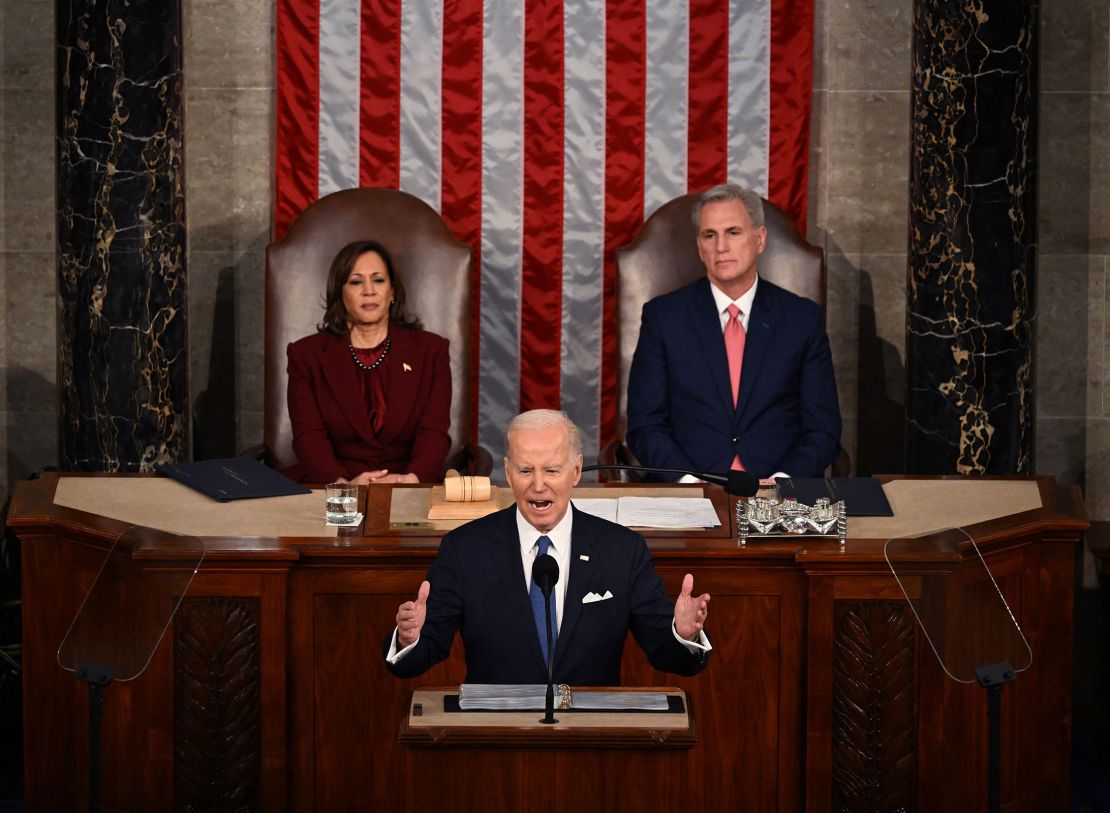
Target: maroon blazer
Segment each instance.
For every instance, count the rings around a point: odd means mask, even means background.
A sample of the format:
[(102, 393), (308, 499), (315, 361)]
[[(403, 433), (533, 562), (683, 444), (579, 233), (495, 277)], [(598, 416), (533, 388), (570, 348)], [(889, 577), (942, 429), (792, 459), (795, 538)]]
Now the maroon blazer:
[(447, 340), (431, 332), (391, 326), (391, 349), (383, 364), (388, 368), (385, 421), (380, 432), (374, 435), (360, 377), (366, 374), (352, 361), (348, 337), (319, 332), (288, 345), (288, 403), (293, 435), (293, 448), (299, 463), (285, 473), (303, 482), (326, 483), (341, 477), (353, 478), (367, 470), (386, 469), (393, 473), (413, 473), (424, 483), (441, 479), (450, 444), (451, 374)]

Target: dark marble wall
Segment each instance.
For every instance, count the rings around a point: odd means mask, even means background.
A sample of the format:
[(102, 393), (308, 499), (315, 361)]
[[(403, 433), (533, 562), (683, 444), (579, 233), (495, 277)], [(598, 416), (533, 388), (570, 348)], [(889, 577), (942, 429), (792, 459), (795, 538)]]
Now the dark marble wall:
[(182, 105), (181, 8), (178, 0), (65, 0), (57, 5), (57, 237), (60, 430), (60, 465), (67, 470), (144, 471), (161, 462), (177, 460), (186, 452), (188, 413), (184, 201), (182, 159)]
[(907, 297), (907, 466), (910, 471), (928, 473), (1030, 473), (1033, 468), (1034, 429), (1033, 388), (1033, 340), (1036, 222), (1036, 97), (1038, 0), (982, 0), (964, 5), (941, 0), (914, 0), (910, 198), (909, 275)]

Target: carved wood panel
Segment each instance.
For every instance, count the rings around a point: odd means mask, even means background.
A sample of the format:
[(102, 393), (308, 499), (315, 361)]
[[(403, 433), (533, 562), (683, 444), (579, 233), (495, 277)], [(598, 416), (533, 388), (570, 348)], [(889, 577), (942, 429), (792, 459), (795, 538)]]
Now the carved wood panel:
[(260, 810), (261, 750), (261, 680), (259, 599), (242, 597), (200, 597), (184, 599), (176, 616), (174, 634), (174, 810), (212, 813)]
[(833, 810), (857, 813), (901, 813), (915, 809), (916, 781), (915, 646), (913, 618), (904, 602), (856, 601), (837, 602), (834, 648), (832, 747)]

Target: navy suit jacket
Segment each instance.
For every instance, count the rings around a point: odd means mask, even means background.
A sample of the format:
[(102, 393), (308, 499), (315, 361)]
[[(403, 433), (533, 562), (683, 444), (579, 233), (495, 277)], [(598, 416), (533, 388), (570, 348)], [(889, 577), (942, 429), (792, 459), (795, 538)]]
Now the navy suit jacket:
[[(431, 584), (426, 620), (416, 647), (397, 663), (386, 665), (398, 677), (413, 678), (448, 657), (456, 631), (462, 634), (469, 683), (546, 684), (547, 676), (522, 564), (515, 506), (466, 524), (444, 536), (436, 559), (427, 575)], [(705, 667), (708, 653), (692, 653), (672, 635), (673, 603), (666, 595), (644, 539), (638, 534), (574, 508), (569, 578), (554, 658), (554, 682), (575, 685), (619, 685), (623, 646), (630, 630), (656, 669), (690, 676)], [(583, 604), (581, 599), (591, 591), (601, 595), (611, 591), (612, 599)], [(384, 640), (384, 652), (388, 655), (393, 633)]]
[(391, 326), (391, 351), (384, 361), (386, 412), (381, 431), (375, 434), (370, 424), (369, 412), (361, 381), (364, 374), (354, 363), (349, 348), (349, 336), (319, 332), (288, 345), (288, 404), (298, 465), (284, 472), (294, 479), (318, 483), (332, 482), (340, 477), (352, 478), (365, 471), (385, 468), (394, 473), (415, 473), (422, 483), (442, 478), (443, 464), (450, 448), (451, 373), (447, 339), (427, 331)]
[(630, 371), (627, 403), (629, 448), (644, 466), (726, 472), (737, 454), (747, 470), (762, 478), (781, 471), (799, 477), (820, 477), (837, 455), (841, 426), (837, 393), (823, 311), (815, 302), (797, 296), (763, 279), (759, 281), (747, 328), (738, 403), (733, 406), (722, 327), (707, 277), (648, 302), (644, 307), (640, 335)]

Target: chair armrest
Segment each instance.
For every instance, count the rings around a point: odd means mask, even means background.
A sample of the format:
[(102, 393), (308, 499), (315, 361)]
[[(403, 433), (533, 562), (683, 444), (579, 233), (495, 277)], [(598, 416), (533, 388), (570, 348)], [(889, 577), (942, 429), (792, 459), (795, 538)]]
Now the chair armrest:
[[(621, 437), (601, 449), (598, 459), (598, 465), (641, 465)], [(632, 472), (616, 469), (603, 469), (598, 471), (599, 482), (645, 482), (645, 474), (638, 472)]]
[(250, 458), (262, 462), (269, 464), (269, 450), (267, 445), (263, 442), (251, 446), (241, 451), (236, 457)]
[(446, 462), (446, 468), (454, 469), (464, 475), (475, 476), (489, 476), (493, 469), (492, 455), (482, 446), (468, 442), (449, 456)]
[(846, 450), (840, 445), (837, 456), (829, 468), (829, 476), (834, 477), (849, 477), (851, 474), (851, 463), (850, 458)]

